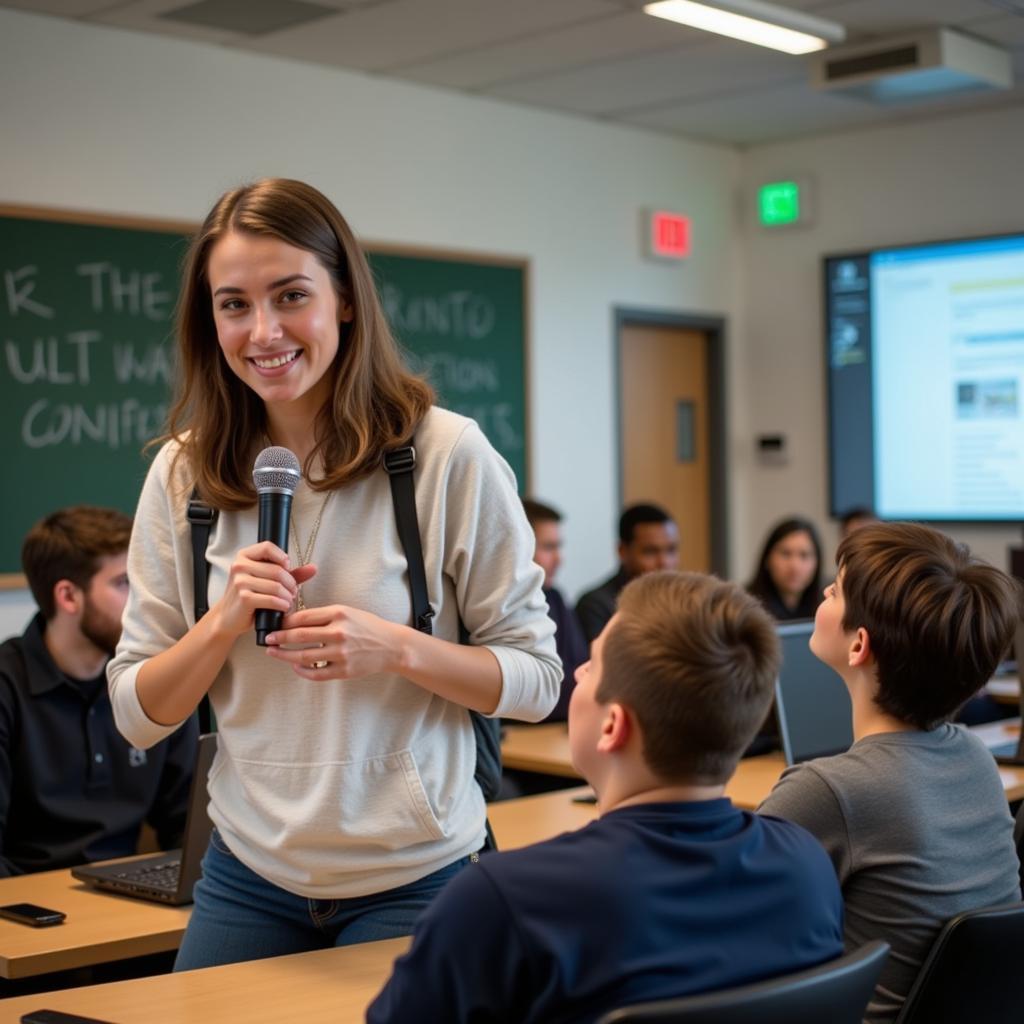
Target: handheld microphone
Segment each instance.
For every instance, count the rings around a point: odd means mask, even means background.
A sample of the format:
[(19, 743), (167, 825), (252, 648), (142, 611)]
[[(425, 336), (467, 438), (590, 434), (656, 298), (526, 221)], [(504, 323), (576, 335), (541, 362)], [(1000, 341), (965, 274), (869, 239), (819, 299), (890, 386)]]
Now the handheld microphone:
[[(258, 541), (270, 541), (287, 553), (292, 498), (301, 478), (301, 468), (297, 456), (287, 448), (272, 445), (260, 452), (254, 463), (253, 479), (258, 495)], [(270, 609), (258, 609), (255, 614), (256, 644), (266, 647), (266, 636), (282, 626), (283, 613)]]

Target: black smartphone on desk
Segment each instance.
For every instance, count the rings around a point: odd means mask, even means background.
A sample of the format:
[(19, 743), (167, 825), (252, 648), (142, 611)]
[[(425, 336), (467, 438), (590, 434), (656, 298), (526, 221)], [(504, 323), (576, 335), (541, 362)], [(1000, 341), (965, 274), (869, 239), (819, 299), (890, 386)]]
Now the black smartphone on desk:
[(40, 927), (61, 924), (66, 918), (66, 913), (29, 903), (19, 903), (0, 906), (0, 916), (17, 922), (35, 927)]

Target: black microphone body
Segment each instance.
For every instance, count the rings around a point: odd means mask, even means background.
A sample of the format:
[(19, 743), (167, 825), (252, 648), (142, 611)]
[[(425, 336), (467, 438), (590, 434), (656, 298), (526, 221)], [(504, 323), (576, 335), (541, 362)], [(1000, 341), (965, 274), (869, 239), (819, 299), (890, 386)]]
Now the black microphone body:
[[(275, 492), (263, 492), (258, 495), (258, 542), (270, 541), (287, 553), (290, 518), (293, 497), (291, 493)], [(255, 614), (256, 642), (258, 646), (266, 646), (266, 636), (282, 627), (283, 613), (272, 609), (258, 609)]]
[[(301, 477), (300, 463), (294, 453), (283, 447), (273, 446), (265, 449), (257, 456), (253, 471), (253, 479), (258, 497), (258, 542), (270, 541), (287, 553), (291, 511), (293, 496)], [(257, 609), (254, 618), (257, 645), (266, 646), (267, 635), (281, 628), (284, 613), (271, 609)]]

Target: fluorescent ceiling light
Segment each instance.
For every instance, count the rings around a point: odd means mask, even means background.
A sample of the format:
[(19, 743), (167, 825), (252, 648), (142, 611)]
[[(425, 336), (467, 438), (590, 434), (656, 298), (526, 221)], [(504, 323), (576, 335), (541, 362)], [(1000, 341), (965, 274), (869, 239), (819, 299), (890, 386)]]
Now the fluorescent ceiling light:
[(660, 0), (643, 6), (645, 13), (700, 29), (793, 54), (802, 54), (824, 49), (831, 42), (841, 42), (845, 37), (845, 29), (839, 24), (759, 0), (713, 0), (709, 3), (686, 0)]

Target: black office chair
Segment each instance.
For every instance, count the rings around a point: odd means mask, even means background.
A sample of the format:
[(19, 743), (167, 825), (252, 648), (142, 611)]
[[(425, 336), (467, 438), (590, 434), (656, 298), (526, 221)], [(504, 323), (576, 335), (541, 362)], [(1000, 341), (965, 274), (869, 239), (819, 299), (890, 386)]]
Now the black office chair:
[(1019, 977), (1024, 946), (1024, 902), (961, 913), (946, 923), (932, 947), (897, 1019), (896, 1024), (977, 1024), (1019, 1024), (1024, 1014)]
[(1020, 864), (1020, 875), (1023, 887), (1024, 885), (1024, 801), (1022, 801), (1017, 813), (1015, 823), (1014, 836), (1018, 857)]
[(710, 993), (638, 1004), (612, 1011), (601, 1018), (597, 1024), (796, 1024), (860, 1024), (889, 950), (888, 943), (873, 941), (846, 955), (810, 969), (755, 983)]

